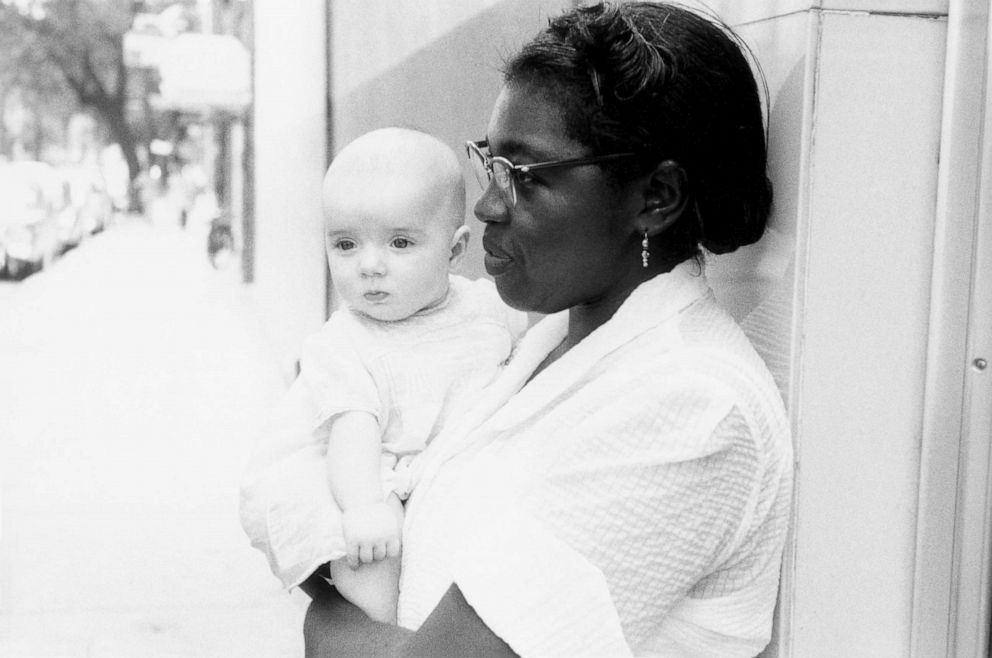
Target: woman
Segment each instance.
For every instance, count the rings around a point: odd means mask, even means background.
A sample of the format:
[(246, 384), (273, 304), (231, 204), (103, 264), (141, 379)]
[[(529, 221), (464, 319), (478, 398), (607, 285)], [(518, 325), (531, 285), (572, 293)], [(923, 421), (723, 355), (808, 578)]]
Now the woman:
[(306, 625), (308, 655), (662, 655), (753, 656), (769, 639), (791, 491), (791, 449), (782, 402), (766, 369), (729, 316), (718, 308), (705, 281), (701, 249), (724, 253), (761, 237), (771, 200), (759, 95), (740, 45), (727, 30), (686, 10), (653, 2), (581, 8), (562, 15), (509, 62), (484, 141), (467, 145), (487, 187), (474, 212), (485, 224), (486, 267), (504, 300), (517, 309), (551, 314), (530, 330), (486, 401), (435, 441), (407, 509), (398, 628), (375, 624), (321, 583), (309, 582), (314, 599)]

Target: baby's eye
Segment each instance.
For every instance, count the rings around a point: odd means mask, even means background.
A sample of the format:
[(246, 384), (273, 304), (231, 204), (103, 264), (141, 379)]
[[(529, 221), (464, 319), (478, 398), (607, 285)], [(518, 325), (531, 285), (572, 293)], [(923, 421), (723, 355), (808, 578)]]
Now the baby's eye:
[(336, 249), (343, 251), (347, 251), (357, 247), (354, 241), (347, 239), (342, 239), (337, 241), (334, 245)]
[(391, 244), (394, 248), (403, 249), (407, 248), (412, 245), (412, 242), (406, 238), (399, 237), (392, 240)]

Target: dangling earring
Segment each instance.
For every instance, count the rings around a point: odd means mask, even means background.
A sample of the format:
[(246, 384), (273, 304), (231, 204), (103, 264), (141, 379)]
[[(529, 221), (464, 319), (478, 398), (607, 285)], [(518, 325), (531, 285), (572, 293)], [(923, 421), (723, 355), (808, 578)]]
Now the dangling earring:
[(650, 256), (649, 249), (648, 233), (646, 229), (645, 229), (643, 238), (641, 243), (642, 249), (641, 255), (642, 263), (642, 268), (648, 268), (649, 256)]

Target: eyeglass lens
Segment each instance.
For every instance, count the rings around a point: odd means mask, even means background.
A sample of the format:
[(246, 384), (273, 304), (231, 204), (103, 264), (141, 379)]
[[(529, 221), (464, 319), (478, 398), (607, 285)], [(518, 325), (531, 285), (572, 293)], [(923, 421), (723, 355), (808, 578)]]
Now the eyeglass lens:
[(501, 159), (493, 159), (489, 158), (473, 145), (468, 150), (475, 175), (484, 191), (488, 186), (490, 181), (495, 180), (496, 186), (504, 202), (510, 207), (515, 206), (515, 190), (513, 184), (513, 176), (510, 166)]

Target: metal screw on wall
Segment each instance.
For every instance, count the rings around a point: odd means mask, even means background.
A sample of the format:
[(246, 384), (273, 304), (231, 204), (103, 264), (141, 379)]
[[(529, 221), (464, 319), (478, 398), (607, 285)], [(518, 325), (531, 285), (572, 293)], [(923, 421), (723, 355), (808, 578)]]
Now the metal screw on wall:
[(973, 362), (973, 367), (979, 372), (983, 371), (987, 368), (988, 364), (987, 360), (983, 358), (976, 358)]

